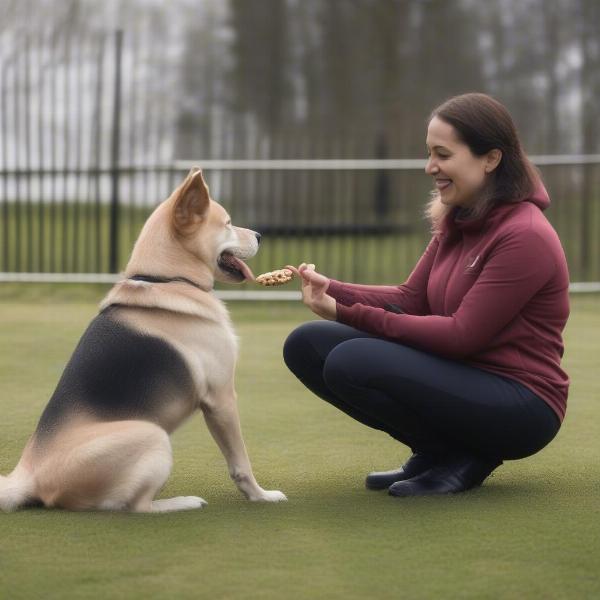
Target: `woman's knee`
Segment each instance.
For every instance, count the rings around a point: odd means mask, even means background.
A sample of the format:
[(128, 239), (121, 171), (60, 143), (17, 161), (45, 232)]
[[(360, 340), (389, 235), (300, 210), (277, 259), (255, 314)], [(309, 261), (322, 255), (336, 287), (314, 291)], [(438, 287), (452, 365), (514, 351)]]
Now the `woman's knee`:
[(314, 335), (314, 324), (319, 322), (309, 322), (301, 325), (292, 331), (288, 336), (284, 343), (283, 350), (283, 357), (285, 363), (291, 371), (296, 372), (298, 365), (307, 358), (307, 354), (311, 349), (311, 339)]
[(328, 354), (323, 367), (323, 376), (326, 383), (331, 389), (338, 389), (346, 387), (348, 384), (353, 385), (359, 385), (363, 377), (365, 369), (365, 342), (372, 341), (367, 339), (350, 339), (339, 344)]
[(336, 322), (328, 321), (310, 321), (301, 325), (291, 332), (284, 343), (283, 350), (284, 362), (294, 373), (299, 365), (308, 362), (312, 364), (322, 364), (332, 349), (338, 344), (353, 335), (360, 333), (347, 326)]

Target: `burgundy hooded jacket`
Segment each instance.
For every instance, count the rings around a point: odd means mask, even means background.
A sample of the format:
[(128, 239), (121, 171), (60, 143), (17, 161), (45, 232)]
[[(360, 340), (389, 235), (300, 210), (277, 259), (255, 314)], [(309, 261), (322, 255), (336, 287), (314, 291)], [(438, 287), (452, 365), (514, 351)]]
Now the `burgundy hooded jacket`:
[(556, 233), (542, 212), (551, 204), (546, 190), (542, 186), (524, 202), (498, 205), (481, 220), (461, 221), (454, 210), (447, 216), (439, 233), (435, 234), (406, 282), (399, 286), (376, 286), (352, 284), (331, 280), (327, 293), (337, 300), (337, 320), (356, 328), (415, 348), (464, 363), (520, 382), (549, 404), (562, 422), (565, 414), (569, 379), (560, 366), (563, 350), (562, 332), (569, 314), (568, 269), (563, 249)]

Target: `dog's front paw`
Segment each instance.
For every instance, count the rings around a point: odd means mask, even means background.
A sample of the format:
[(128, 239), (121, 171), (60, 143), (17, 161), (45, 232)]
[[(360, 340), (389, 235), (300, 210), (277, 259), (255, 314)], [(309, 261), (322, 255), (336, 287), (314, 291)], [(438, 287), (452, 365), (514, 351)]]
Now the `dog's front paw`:
[(249, 498), (253, 501), (264, 502), (278, 502), (287, 501), (287, 497), (281, 491), (273, 490), (269, 491), (263, 490), (260, 496)]

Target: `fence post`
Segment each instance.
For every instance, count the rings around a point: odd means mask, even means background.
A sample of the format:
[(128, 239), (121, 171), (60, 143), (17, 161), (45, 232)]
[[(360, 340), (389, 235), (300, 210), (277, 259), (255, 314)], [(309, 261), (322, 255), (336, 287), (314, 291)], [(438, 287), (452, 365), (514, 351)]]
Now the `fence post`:
[(112, 130), (111, 157), (111, 190), (109, 248), (109, 272), (114, 273), (118, 272), (119, 246), (119, 165), (121, 113), (121, 72), (123, 31), (118, 29), (115, 33), (115, 66), (114, 89), (113, 117)]

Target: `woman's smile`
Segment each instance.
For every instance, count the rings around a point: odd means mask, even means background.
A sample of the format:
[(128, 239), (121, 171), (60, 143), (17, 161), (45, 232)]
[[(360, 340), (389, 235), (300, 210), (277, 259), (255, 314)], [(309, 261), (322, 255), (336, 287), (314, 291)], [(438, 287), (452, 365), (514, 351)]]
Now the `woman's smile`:
[(448, 178), (435, 177), (435, 184), (437, 189), (441, 192), (445, 190), (452, 184), (452, 180)]

